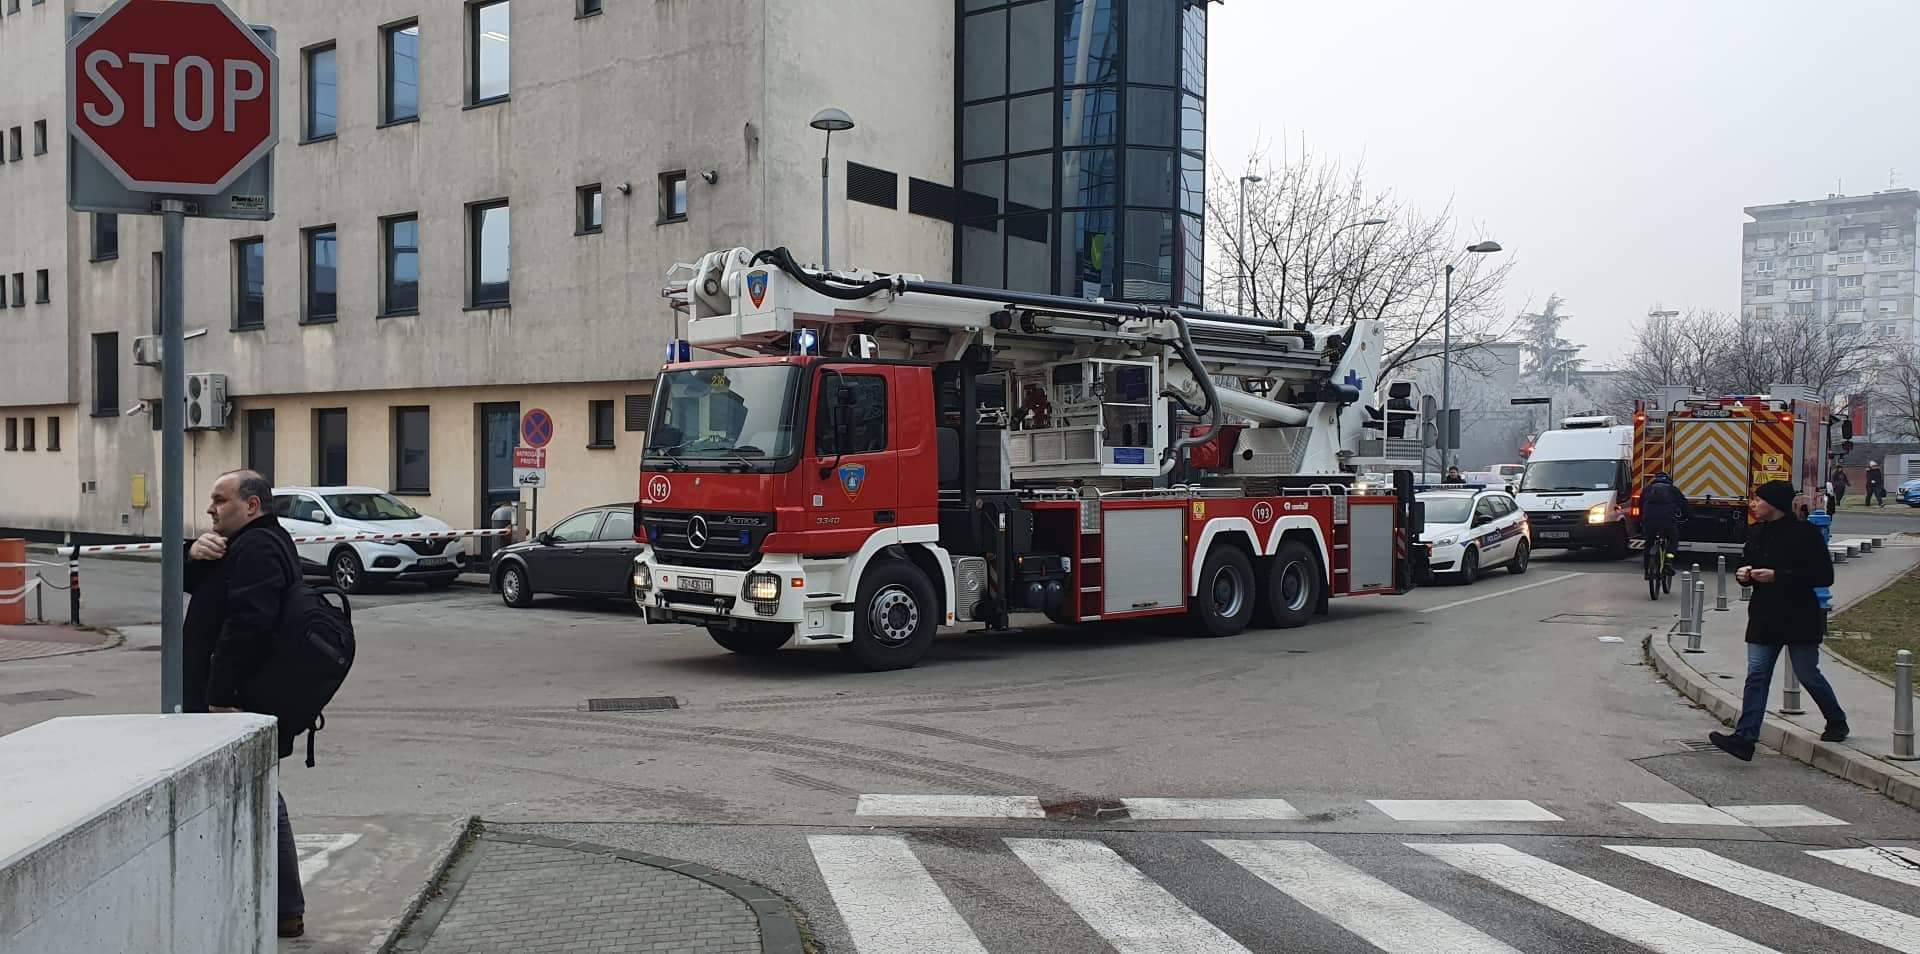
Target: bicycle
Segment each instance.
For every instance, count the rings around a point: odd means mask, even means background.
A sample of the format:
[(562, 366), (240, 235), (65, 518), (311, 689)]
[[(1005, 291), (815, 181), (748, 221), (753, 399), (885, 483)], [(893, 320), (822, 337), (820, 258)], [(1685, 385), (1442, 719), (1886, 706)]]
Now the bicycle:
[(1662, 531), (1648, 535), (1643, 560), (1643, 574), (1647, 582), (1650, 600), (1658, 600), (1662, 594), (1671, 592), (1672, 581), (1676, 571), (1668, 552), (1668, 542), (1678, 536), (1672, 531)]

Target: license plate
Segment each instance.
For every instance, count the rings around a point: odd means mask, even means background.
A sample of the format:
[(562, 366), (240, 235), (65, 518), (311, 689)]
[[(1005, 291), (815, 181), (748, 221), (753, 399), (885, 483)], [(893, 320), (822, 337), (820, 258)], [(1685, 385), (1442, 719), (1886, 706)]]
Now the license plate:
[(423, 567), (439, 567), (446, 566), (451, 564), (451, 558), (444, 556), (418, 558), (416, 562), (416, 566)]
[(713, 593), (713, 581), (709, 578), (682, 576), (679, 579), (680, 589), (690, 592)]
[(1539, 534), (1543, 539), (1566, 539), (1570, 537), (1570, 531), (1540, 531)]

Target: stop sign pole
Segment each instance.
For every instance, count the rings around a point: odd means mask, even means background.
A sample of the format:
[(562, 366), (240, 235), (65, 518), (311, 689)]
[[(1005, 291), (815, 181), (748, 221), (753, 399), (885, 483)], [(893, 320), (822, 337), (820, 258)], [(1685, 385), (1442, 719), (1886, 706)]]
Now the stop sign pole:
[(76, 212), (161, 215), (163, 227), (160, 351), (161, 387), (162, 713), (184, 711), (184, 507), (185, 354), (184, 331), (184, 230), (187, 216), (260, 220), (271, 217), (271, 162), (278, 129), (277, 61), (272, 30), (244, 24), (219, 0), (117, 0), (101, 14), (72, 16), (66, 53), (69, 206)]

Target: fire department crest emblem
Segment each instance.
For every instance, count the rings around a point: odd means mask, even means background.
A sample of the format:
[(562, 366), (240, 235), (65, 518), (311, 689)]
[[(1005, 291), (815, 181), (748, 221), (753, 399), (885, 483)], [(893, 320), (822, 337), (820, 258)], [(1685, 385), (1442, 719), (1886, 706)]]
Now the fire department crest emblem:
[(756, 271), (747, 275), (745, 280), (748, 293), (754, 307), (758, 308), (762, 306), (767, 294), (769, 278), (765, 271)]
[(850, 501), (855, 500), (864, 486), (865, 470), (864, 465), (856, 464), (848, 464), (839, 468), (838, 475), (841, 484)]

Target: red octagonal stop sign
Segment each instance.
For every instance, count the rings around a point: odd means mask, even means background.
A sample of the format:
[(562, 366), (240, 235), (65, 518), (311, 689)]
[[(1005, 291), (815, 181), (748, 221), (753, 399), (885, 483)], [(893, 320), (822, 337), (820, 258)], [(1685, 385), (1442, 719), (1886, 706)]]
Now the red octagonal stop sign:
[(72, 38), (67, 47), (68, 130), (130, 189), (147, 192), (212, 195), (221, 192), (276, 144), (278, 124), (275, 53), (219, 0), (119, 0)]

